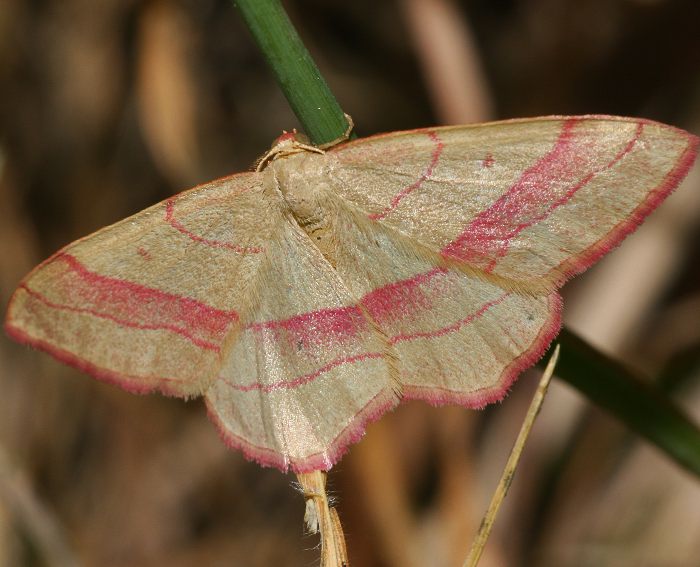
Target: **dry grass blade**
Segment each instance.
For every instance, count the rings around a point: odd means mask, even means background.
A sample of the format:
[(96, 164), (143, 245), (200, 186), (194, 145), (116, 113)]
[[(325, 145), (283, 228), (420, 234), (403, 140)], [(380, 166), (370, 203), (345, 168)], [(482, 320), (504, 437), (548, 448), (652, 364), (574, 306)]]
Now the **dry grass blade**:
[(348, 567), (349, 565), (344, 537), (339, 517), (336, 510), (330, 507), (326, 491), (326, 473), (321, 471), (315, 471), (311, 473), (301, 473), (297, 475), (299, 481), (301, 485), (306, 503), (305, 522), (308, 530), (312, 533), (320, 532), (321, 544), (321, 567)]
[(537, 416), (540, 410), (559, 355), (559, 345), (557, 345), (546, 367), (522, 425), (498, 485), (493, 495), (488, 509), (483, 519), (476, 537), (462, 567), (475, 567), (479, 561), (499, 509), (513, 480), (514, 474), (527, 439)]

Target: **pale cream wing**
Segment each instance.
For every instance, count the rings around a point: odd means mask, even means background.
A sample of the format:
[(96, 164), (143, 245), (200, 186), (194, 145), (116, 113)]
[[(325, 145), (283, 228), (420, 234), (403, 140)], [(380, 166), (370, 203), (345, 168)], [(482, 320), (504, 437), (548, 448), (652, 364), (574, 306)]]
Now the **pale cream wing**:
[(318, 174), (321, 181), (366, 215), (369, 220), (397, 230), (445, 258), (506, 279), (521, 289), (552, 290), (574, 274), (585, 269), (624, 237), (679, 183), (694, 159), (699, 139), (678, 129), (646, 120), (610, 117), (583, 116), (527, 119), (468, 126), (434, 128), (387, 134), (354, 141), (329, 152), (325, 169)]
[(288, 216), (266, 245), (265, 262), (257, 274), (248, 306), (241, 314), (242, 328), (227, 348), (218, 377), (206, 393), (207, 406), (227, 442), (261, 463), (299, 472), (330, 468), (350, 443), (359, 439), (367, 422), (399, 401), (390, 384), (386, 346), (336, 272), (294, 220)]
[(41, 264), (23, 280), (9, 304), (5, 328), (12, 336), (96, 376), (135, 391), (159, 390), (176, 395), (200, 394), (215, 374), (220, 362), (220, 353), (226, 337), (239, 325), (239, 313), (251, 282), (263, 258), (267, 241), (279, 216), (279, 203), (263, 197), (261, 174), (251, 173), (232, 176), (189, 190), (69, 245)]

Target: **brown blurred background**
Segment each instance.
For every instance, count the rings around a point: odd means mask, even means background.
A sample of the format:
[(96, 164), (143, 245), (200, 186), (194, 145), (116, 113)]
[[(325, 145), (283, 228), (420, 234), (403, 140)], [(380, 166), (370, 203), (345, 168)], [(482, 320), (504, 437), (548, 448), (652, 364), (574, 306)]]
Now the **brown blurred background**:
[[(0, 304), (5, 305), (14, 287), (30, 268), (64, 244), (194, 184), (249, 167), (281, 131), (298, 125), (229, 0), (73, 0), (51, 1), (3, 0), (0, 4)], [(222, 445), (200, 402), (134, 395), (96, 381), (0, 336), (0, 566), (308, 566), (318, 561), (317, 539), (302, 533), (303, 499), (290, 486), (293, 477), (248, 462)], [(353, 116), (359, 135), (431, 125), (544, 114), (608, 113), (654, 118), (700, 134), (700, 3), (695, 0), (421, 0), (369, 1), (291, 0), (284, 3), (345, 111)], [(555, 382), (483, 559), (482, 566), (692, 566), (700, 555), (700, 483), (563, 385)], [(521, 421), (538, 376), (526, 372), (504, 403), (481, 412), (408, 403), (373, 426), (329, 476), (346, 531), (351, 563), (357, 567), (461, 565)], [(590, 341), (652, 377), (666, 376), (665, 386), (697, 420), (700, 414), (700, 174), (697, 168), (662, 208), (610, 258), (565, 289), (567, 322)]]

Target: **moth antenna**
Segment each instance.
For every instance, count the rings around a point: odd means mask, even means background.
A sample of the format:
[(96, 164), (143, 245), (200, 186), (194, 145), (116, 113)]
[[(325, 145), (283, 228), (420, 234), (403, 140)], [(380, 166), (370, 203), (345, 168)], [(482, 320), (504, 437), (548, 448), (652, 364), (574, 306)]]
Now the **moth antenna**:
[[(286, 156), (291, 155), (305, 151), (321, 154), (325, 154), (324, 150), (318, 147), (295, 140), (290, 143), (289, 140), (277, 143), (260, 158), (256, 162), (255, 172), (261, 172), (269, 162), (274, 160), (281, 156)], [(296, 130), (294, 130), (292, 135), (296, 135)], [(288, 134), (285, 130), (283, 136)]]

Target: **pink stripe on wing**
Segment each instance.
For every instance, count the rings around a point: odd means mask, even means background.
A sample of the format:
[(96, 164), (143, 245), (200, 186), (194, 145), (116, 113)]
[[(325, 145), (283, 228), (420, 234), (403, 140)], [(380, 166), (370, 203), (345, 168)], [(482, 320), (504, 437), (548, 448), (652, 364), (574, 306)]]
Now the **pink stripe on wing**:
[(289, 331), (302, 332), (309, 330), (316, 332), (327, 332), (341, 334), (355, 333), (358, 329), (358, 318), (362, 318), (362, 314), (358, 307), (354, 306), (327, 308), (301, 314), (284, 319), (251, 323), (248, 328), (257, 331), (265, 329), (281, 328)]
[(375, 394), (352, 418), (332, 442), (326, 450), (302, 457), (292, 457), (281, 452), (277, 449), (252, 443), (249, 439), (239, 434), (233, 433), (227, 423), (227, 418), (222, 416), (216, 407), (216, 403), (209, 397), (205, 398), (209, 417), (216, 425), (224, 441), (229, 447), (241, 450), (247, 459), (256, 461), (264, 466), (274, 466), (284, 472), (291, 470), (297, 473), (321, 470), (329, 470), (333, 464), (337, 463), (350, 445), (360, 440), (364, 434), (365, 429), (369, 423), (376, 420), (387, 411), (397, 405), (398, 401), (390, 387), (386, 387)]
[[(184, 389), (182, 385), (187, 386), (189, 382), (197, 382), (193, 379), (158, 376), (149, 376), (135, 375), (100, 367), (85, 359), (71, 352), (58, 347), (52, 342), (37, 338), (8, 321), (5, 327), (7, 334), (18, 342), (30, 345), (51, 355), (61, 362), (89, 374), (102, 381), (119, 386), (132, 393), (143, 394), (158, 390), (166, 395), (175, 396), (184, 396)], [(191, 395), (195, 392), (187, 392)]]
[(220, 349), (219, 345), (201, 339), (193, 335), (186, 329), (165, 323), (156, 324), (142, 323), (122, 318), (108, 313), (100, 312), (91, 308), (79, 307), (66, 304), (62, 304), (51, 301), (42, 294), (28, 287), (27, 283), (23, 283), (19, 287), (24, 290), (33, 298), (50, 308), (60, 311), (67, 311), (86, 314), (99, 318), (109, 320), (121, 326), (145, 330), (167, 330), (179, 334), (197, 346), (204, 349), (218, 352)]
[(259, 390), (268, 393), (280, 389), (291, 389), (311, 382), (322, 375), (340, 366), (359, 362), (370, 359), (376, 359), (383, 358), (385, 354), (378, 352), (370, 352), (337, 359), (330, 362), (313, 372), (303, 375), (291, 380), (282, 380), (268, 384), (263, 384), (258, 382), (242, 385), (234, 384), (226, 379), (221, 378), (224, 382), (232, 388), (237, 390), (246, 392), (255, 390)]
[(345, 307), (322, 309), (305, 313), (281, 320), (274, 320), (252, 323), (248, 327), (259, 335), (266, 332), (276, 334), (285, 333), (287, 341), (300, 347), (307, 348), (313, 345), (333, 343), (341, 344), (356, 337), (368, 328), (366, 318), (358, 307), (354, 305)]
[(256, 254), (264, 251), (263, 247), (250, 247), (242, 246), (229, 242), (205, 238), (192, 232), (179, 222), (175, 217), (174, 210), (177, 197), (172, 197), (166, 200), (166, 211), (165, 218), (166, 222), (174, 228), (194, 241), (215, 248), (223, 248), (231, 250), (241, 254)]
[(410, 334), (401, 334), (391, 337), (390, 341), (391, 345), (401, 342), (419, 339), (430, 339), (442, 336), (457, 331), (464, 326), (479, 318), (492, 307), (497, 305), (504, 301), (511, 293), (506, 292), (497, 298), (486, 303), (475, 312), (464, 318), (459, 320), (452, 324), (439, 329), (427, 332), (418, 332)]
[[(343, 307), (321, 309), (301, 314), (284, 319), (255, 322), (246, 327), (258, 333), (269, 331), (284, 331), (288, 335), (287, 340), (305, 347), (329, 342), (341, 343), (368, 330), (368, 323), (359, 305), (352, 305)], [(446, 274), (447, 270), (443, 268), (434, 268), (428, 271), (397, 282), (393, 282), (366, 294), (359, 302), (372, 319), (380, 323), (405, 316), (420, 309), (427, 310), (431, 305), (430, 299), (420, 287), (440, 275)]]
[(435, 147), (432, 153), (431, 160), (424, 173), (413, 183), (403, 189), (394, 196), (390, 204), (380, 212), (368, 215), (370, 219), (375, 220), (382, 219), (398, 206), (401, 200), (412, 192), (417, 189), (428, 179), (432, 176), (434, 169), (438, 162), (445, 144), (441, 141), (436, 132), (429, 131), (425, 134), (435, 143)]
[[(55, 278), (60, 295), (66, 299), (60, 302), (43, 297), (43, 301), (53, 308), (83, 312), (98, 317), (111, 320), (123, 326), (146, 329), (165, 329), (179, 334), (198, 346), (212, 350), (218, 350), (219, 346), (231, 328), (238, 320), (237, 312), (217, 309), (197, 300), (166, 292), (122, 279), (105, 276), (89, 270), (75, 257), (65, 252), (58, 252), (46, 266), (56, 263), (64, 264), (65, 271)], [(36, 296), (36, 292), (24, 287)]]
[(635, 133), (622, 150), (609, 162), (581, 176), (581, 171), (586, 171), (589, 140), (575, 135), (574, 126), (579, 122), (580, 118), (570, 118), (565, 121), (555, 146), (535, 164), (524, 171), (519, 180), (492, 205), (475, 217), (459, 236), (441, 250), (443, 255), (478, 265), (489, 272), (494, 269), (499, 259), (506, 254), (513, 239), (525, 229), (547, 218), (554, 210), (568, 202), (576, 193), (597, 175), (613, 166), (632, 150), (642, 134), (644, 123), (638, 123)]
[[(234, 389), (245, 392), (252, 391), (263, 391), (268, 393), (275, 390), (292, 388), (310, 383), (317, 378), (335, 368), (346, 364), (350, 364), (369, 359), (384, 358), (385, 354), (378, 352), (369, 352), (336, 359), (322, 366), (315, 371), (295, 378), (291, 380), (281, 380), (268, 384), (257, 382), (241, 385), (235, 384), (224, 378), (220, 377), (229, 386)], [(388, 339), (389, 344), (422, 339), (431, 339), (443, 336), (457, 331), (484, 315), (488, 310), (504, 301), (511, 294), (505, 293), (497, 298), (486, 303), (473, 313), (466, 317), (444, 327), (427, 332), (418, 332), (410, 334), (399, 334)]]
[(374, 320), (380, 323), (392, 320), (404, 316), (408, 313), (420, 309), (429, 309), (431, 305), (430, 299), (420, 287), (437, 276), (446, 274), (447, 270), (443, 268), (435, 268), (426, 272), (418, 274), (410, 278), (391, 283), (366, 294), (360, 302)]

